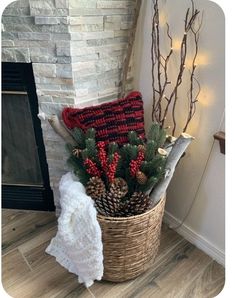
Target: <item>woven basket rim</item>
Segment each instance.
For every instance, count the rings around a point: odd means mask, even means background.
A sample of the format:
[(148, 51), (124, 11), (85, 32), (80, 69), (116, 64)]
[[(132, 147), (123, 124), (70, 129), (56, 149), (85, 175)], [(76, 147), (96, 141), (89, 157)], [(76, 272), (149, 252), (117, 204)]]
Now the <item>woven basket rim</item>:
[(97, 214), (97, 217), (102, 220), (113, 221), (130, 221), (134, 219), (143, 217), (154, 211), (155, 211), (156, 207), (157, 209), (159, 205), (165, 198), (165, 194), (158, 202), (154, 207), (147, 211), (141, 214), (127, 217), (116, 217), (106, 216), (99, 214)]

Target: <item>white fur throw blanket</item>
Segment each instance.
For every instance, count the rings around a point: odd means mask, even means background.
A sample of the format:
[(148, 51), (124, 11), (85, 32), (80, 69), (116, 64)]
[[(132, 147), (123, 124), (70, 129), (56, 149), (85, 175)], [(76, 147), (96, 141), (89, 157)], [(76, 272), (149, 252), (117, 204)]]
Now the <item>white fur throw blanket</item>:
[(103, 248), (101, 236), (101, 229), (97, 220), (97, 213), (92, 199), (86, 195), (84, 186), (79, 182), (74, 180), (76, 179), (70, 172), (61, 177), (59, 188), (60, 192), (61, 213), (58, 219), (58, 231), (55, 237), (51, 241), (50, 245), (47, 247), (46, 252), (55, 257), (58, 262), (70, 272), (78, 275), (78, 279), (79, 283), (84, 283), (86, 287), (91, 286), (95, 280), (101, 280), (103, 273)]

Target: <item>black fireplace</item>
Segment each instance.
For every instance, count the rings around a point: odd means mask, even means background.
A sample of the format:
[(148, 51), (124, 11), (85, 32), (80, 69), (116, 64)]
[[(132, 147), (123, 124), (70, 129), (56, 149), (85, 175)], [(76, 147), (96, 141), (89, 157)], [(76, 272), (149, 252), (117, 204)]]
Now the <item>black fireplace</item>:
[(39, 210), (54, 210), (53, 193), (50, 187), (48, 169), (40, 121), (37, 116), (38, 112), (38, 102), (33, 73), (32, 64), (28, 63), (13, 63), (3, 62), (2, 65), (2, 208), (26, 209)]

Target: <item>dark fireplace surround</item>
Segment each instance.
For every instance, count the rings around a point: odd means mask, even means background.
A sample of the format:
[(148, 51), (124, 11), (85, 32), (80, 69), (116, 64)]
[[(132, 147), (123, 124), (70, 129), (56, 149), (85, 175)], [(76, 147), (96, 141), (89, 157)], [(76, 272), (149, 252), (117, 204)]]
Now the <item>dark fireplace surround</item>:
[[(32, 123), (32, 129), (35, 139), (35, 159), (37, 158), (39, 162), (39, 168), (38, 166), (41, 182), (36, 185), (33, 183), (15, 183), (11, 181), (10, 183), (5, 183), (4, 178), (4, 160), (7, 154), (7, 146), (2, 155), (2, 167), (3, 171), (2, 188), (2, 207), (5, 208), (28, 209), (35, 210), (55, 210), (53, 195), (50, 185), (49, 175), (43, 138), (40, 119), (38, 117), (38, 102), (32, 66), (32, 63), (22, 63), (2, 62), (2, 107), (4, 104), (4, 95), (10, 96), (13, 93), (17, 100), (17, 94), (26, 94), (28, 101), (30, 120)], [(11, 171), (17, 171), (17, 167), (11, 165)], [(2, 140), (4, 148), (4, 131), (2, 131), (3, 140)], [(2, 118), (2, 130), (4, 129), (3, 116)], [(19, 131), (19, 134), (24, 134), (24, 131)], [(29, 156), (25, 156), (26, 159), (30, 160)], [(3, 109), (1, 113), (5, 113)]]

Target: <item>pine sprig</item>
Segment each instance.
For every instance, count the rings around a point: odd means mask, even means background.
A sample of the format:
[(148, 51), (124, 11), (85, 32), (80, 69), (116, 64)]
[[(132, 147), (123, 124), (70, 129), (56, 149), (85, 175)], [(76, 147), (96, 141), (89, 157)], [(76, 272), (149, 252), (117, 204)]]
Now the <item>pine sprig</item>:
[(83, 164), (83, 161), (79, 159), (72, 155), (68, 158), (67, 162), (70, 167), (74, 169), (73, 170), (74, 174), (78, 177), (80, 182), (84, 185), (86, 186), (86, 185), (90, 178), (90, 175), (87, 173)]
[(71, 131), (74, 138), (77, 143), (77, 144), (80, 149), (84, 149), (85, 147), (85, 135), (82, 129), (76, 127)]
[(87, 151), (89, 159), (90, 158), (95, 159), (97, 158), (97, 154), (98, 152), (96, 146), (96, 142), (94, 138), (87, 138), (85, 141)]
[(66, 143), (65, 146), (65, 148), (68, 154), (72, 154), (73, 149), (74, 151), (74, 146), (69, 143)]
[(154, 157), (156, 153), (157, 146), (156, 141), (152, 140), (148, 140), (146, 146), (145, 157), (146, 161), (151, 161)]
[(138, 154), (138, 147), (135, 145), (128, 144), (124, 145), (121, 149), (121, 154), (123, 158), (126, 162), (126, 164), (129, 164), (131, 160), (136, 159)]
[(149, 139), (147, 140), (152, 140), (156, 142), (158, 140), (160, 131), (160, 125), (157, 123), (153, 123), (150, 128), (148, 134), (147, 138)]
[(166, 140), (166, 132), (163, 128), (162, 130), (160, 126), (158, 123), (153, 123), (150, 128), (148, 134), (148, 140), (151, 140), (155, 142), (157, 148), (162, 147)]
[(129, 132), (128, 133), (128, 139), (130, 144), (133, 145), (137, 145), (135, 146), (142, 145), (144, 143), (143, 139), (139, 137), (137, 133), (135, 131), (131, 131)]
[(85, 138), (88, 139), (95, 139), (96, 131), (94, 128), (90, 128), (86, 131), (85, 136)]
[(81, 155), (83, 160), (83, 162), (88, 158), (89, 158), (88, 150), (86, 147), (83, 151), (82, 149)]
[(109, 144), (108, 145), (108, 154), (109, 156), (114, 154), (116, 152), (120, 153), (119, 152), (119, 148), (117, 143), (113, 142)]
[(147, 181), (146, 184), (142, 185), (141, 185), (137, 188), (139, 188), (139, 191), (145, 192), (152, 188), (159, 180), (158, 177), (155, 177), (154, 176), (150, 177)]

